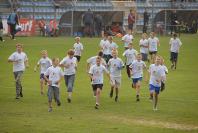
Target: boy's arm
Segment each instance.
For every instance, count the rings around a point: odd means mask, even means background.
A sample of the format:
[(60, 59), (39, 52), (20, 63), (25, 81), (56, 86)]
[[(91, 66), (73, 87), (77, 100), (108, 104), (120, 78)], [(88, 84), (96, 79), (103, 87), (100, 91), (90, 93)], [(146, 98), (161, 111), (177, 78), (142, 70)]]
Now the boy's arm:
[(38, 67), (40, 66), (38, 63), (36, 66), (35, 64), (34, 71), (35, 72), (36, 72)]
[(24, 60), (26, 61), (24, 62), (27, 69), (28, 67), (29, 69), (29, 64), (28, 60)]

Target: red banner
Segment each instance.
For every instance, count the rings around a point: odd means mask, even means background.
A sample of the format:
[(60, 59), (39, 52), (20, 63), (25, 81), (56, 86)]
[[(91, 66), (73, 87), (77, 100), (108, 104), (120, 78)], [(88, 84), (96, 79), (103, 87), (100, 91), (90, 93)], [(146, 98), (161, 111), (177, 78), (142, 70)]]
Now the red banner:
[(19, 36), (30, 36), (35, 35), (35, 23), (36, 25), (35, 20), (23, 18), (18, 21), (20, 21), (19, 24), (21, 26), (18, 26), (22, 29), (19, 31), (18, 31), (16, 35)]

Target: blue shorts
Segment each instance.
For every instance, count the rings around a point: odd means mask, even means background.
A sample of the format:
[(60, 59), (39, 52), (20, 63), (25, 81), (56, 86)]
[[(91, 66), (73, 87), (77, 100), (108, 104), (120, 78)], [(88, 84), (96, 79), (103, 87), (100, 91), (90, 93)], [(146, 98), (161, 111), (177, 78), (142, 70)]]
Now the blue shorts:
[[(44, 77), (44, 76), (43, 72), (41, 75), (40, 73), (40, 79), (42, 79), (46, 81)], [(49, 78), (49, 76), (45, 76), (48, 78)]]
[(139, 81), (142, 81), (142, 77), (138, 78), (132, 78), (133, 84), (135, 84)]
[(152, 84), (149, 84), (149, 87), (150, 91), (155, 91), (155, 93), (159, 94), (160, 90), (160, 87), (153, 86)]

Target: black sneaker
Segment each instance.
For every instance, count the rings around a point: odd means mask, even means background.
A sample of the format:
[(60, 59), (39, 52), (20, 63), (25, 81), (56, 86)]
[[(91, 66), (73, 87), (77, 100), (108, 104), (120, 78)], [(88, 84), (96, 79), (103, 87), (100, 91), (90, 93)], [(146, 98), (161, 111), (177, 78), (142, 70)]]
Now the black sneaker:
[(139, 95), (136, 95), (136, 101), (139, 102), (140, 100)]
[(57, 101), (57, 106), (60, 106), (61, 104), (61, 103), (58, 99)]
[(20, 97), (23, 97), (23, 95), (21, 91), (20, 93)]
[(115, 102), (118, 102), (118, 96), (115, 97)]
[(71, 103), (71, 99), (69, 98), (67, 98), (68, 103)]
[(20, 99), (19, 95), (18, 97), (17, 95), (15, 99)]
[(99, 109), (99, 105), (97, 103), (95, 106), (95, 109)]
[(110, 93), (110, 98), (114, 97), (113, 96), (113, 90), (111, 90)]

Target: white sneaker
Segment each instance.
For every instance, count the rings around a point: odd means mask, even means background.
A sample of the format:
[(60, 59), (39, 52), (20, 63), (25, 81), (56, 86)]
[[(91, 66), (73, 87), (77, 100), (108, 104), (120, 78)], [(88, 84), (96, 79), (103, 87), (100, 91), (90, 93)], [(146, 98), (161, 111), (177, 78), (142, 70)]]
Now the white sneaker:
[(5, 40), (2, 40), (2, 42), (5, 42)]
[(158, 110), (157, 107), (153, 107), (153, 110), (154, 112)]
[(52, 108), (51, 106), (48, 110), (48, 112), (52, 112)]

